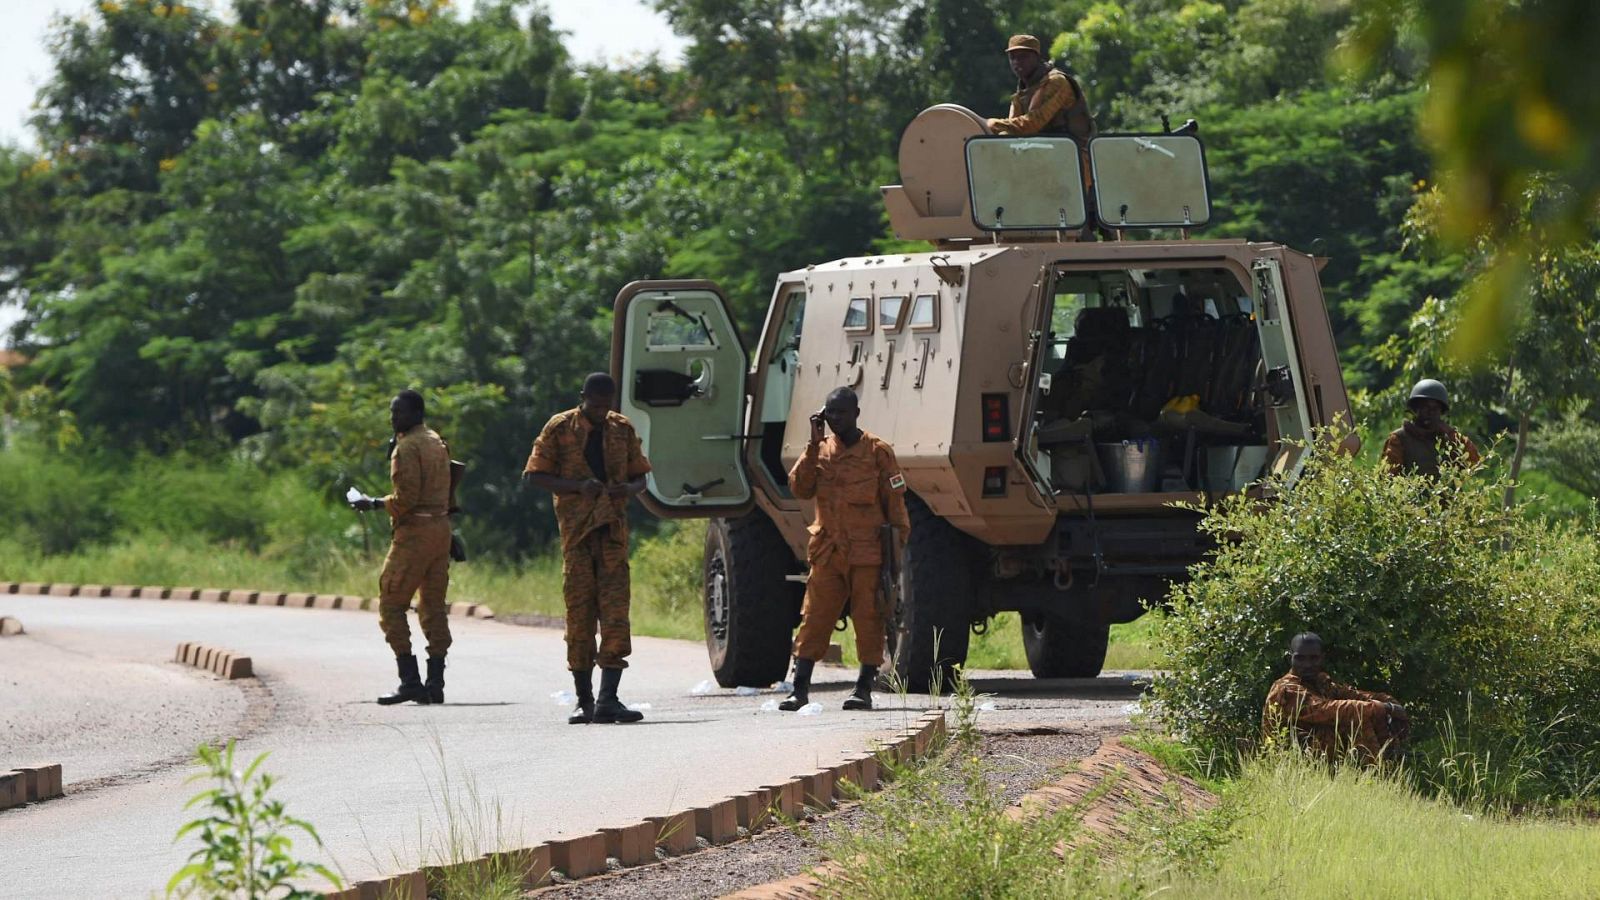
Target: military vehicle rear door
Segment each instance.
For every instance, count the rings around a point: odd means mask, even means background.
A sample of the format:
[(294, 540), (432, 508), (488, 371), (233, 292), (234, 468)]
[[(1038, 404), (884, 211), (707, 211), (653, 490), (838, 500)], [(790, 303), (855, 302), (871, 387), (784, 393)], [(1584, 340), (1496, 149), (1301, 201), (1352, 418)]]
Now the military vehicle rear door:
[(1312, 436), (1306, 385), (1284, 286), (1280, 260), (1262, 257), (1252, 264), (1252, 293), (1257, 307), (1255, 311), (1265, 369), (1265, 398), (1282, 445), (1271, 462), (1271, 472), (1287, 474), (1291, 482), (1297, 478), (1305, 463), (1305, 449)]
[(641, 281), (628, 284), (619, 292), (614, 307), (612, 373), (618, 384), (618, 410), (634, 424), (652, 467), (641, 501), (655, 514), (665, 517), (737, 517), (753, 509), (754, 497), (743, 459), (742, 429), (746, 419), (745, 381), (749, 358), (720, 288), (710, 281)]
[(1052, 504), (1055, 492), (1051, 479), (1049, 463), (1041, 460), (1036, 438), (1036, 413), (1042, 396), (1050, 391), (1049, 376), (1040, 376), (1048, 349), (1047, 333), (1052, 307), (1052, 273), (1049, 266), (1040, 269), (1037, 279), (1031, 290), (1028, 309), (1034, 312), (1025, 362), (1025, 387), (1019, 425), (1013, 445), (1016, 458), (1034, 490), (1047, 505)]

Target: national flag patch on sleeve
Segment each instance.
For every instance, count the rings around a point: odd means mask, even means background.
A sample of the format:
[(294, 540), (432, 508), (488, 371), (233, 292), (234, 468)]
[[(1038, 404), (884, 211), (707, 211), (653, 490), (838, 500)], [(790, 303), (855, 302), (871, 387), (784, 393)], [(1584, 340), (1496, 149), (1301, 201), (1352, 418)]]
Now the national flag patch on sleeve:
[(897, 472), (890, 477), (888, 481), (889, 487), (894, 490), (903, 490), (906, 486), (906, 481), (902, 473)]

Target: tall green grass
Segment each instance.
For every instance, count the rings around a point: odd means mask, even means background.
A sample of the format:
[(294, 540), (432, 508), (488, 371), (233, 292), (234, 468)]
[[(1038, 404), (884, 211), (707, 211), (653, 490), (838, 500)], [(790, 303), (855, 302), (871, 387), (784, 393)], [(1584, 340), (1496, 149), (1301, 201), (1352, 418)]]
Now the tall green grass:
[(1600, 827), (1577, 820), (1523, 819), (1484, 815), (1424, 797), (1402, 780), (1350, 766), (1330, 774), (1326, 766), (1289, 752), (1247, 763), (1223, 800), (1238, 812), (1233, 839), (1215, 856), (1214, 870), (1177, 873), (1160, 888), (1160, 896), (1178, 898), (1338, 898), (1365, 897), (1512, 898), (1588, 898), (1600, 896)]

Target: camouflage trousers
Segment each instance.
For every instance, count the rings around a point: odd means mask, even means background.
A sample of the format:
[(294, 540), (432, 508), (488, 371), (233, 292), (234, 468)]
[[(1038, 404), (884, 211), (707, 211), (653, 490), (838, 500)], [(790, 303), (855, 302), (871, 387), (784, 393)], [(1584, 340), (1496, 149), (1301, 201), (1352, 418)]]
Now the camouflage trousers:
[[(565, 607), (565, 634), (569, 671), (587, 671), (595, 667), (620, 669), (627, 667), (626, 657), (631, 654), (630, 593), (630, 574), (626, 546), (612, 541), (609, 528), (600, 528), (590, 533), (565, 552), (563, 558), (563, 596)], [(598, 653), (595, 641), (597, 629), (599, 636)]]
[(804, 598), (802, 621), (794, 642), (794, 657), (818, 662), (826, 653), (835, 624), (848, 600), (855, 633), (858, 658), (863, 665), (880, 666), (884, 660), (885, 628), (877, 606), (880, 571), (879, 565), (850, 565), (842, 552), (830, 551), (812, 560)]
[(406, 615), (412, 597), (421, 589), (417, 612), (429, 656), (444, 657), (452, 641), (448, 621), (446, 601), (451, 530), (448, 518), (441, 517), (396, 524), (379, 582), (379, 624), (389, 645), (398, 658), (412, 655), (410, 631)]
[(1297, 730), (1296, 739), (1300, 744), (1327, 756), (1329, 760), (1341, 759), (1352, 753), (1360, 763), (1372, 764), (1387, 756), (1394, 756), (1404, 751), (1408, 736), (1408, 723), (1400, 722), (1392, 725), (1386, 716), (1378, 715), (1335, 725), (1300, 726)]

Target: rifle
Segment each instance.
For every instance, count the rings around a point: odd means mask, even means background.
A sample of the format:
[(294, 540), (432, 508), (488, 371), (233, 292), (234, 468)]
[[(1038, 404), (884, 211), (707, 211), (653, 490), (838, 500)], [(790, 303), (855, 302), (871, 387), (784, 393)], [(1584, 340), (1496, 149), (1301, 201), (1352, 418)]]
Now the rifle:
[(895, 611), (898, 607), (899, 591), (900, 561), (898, 557), (899, 545), (897, 530), (892, 524), (886, 523), (879, 527), (880, 544), (882, 559), (880, 566), (880, 589), (878, 598), (878, 611), (884, 624), (892, 622)]
[[(451, 459), (449, 463), (450, 482), (449, 489), (448, 514), (453, 518), (460, 511), (457, 499), (457, 490), (463, 478), (467, 467), (464, 462)], [(453, 562), (465, 562), (468, 557), (466, 545), (459, 532), (452, 528), (451, 542), (449, 554)]]

